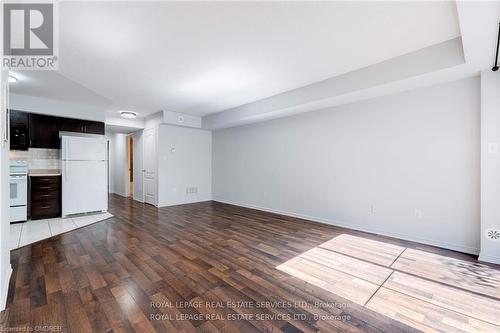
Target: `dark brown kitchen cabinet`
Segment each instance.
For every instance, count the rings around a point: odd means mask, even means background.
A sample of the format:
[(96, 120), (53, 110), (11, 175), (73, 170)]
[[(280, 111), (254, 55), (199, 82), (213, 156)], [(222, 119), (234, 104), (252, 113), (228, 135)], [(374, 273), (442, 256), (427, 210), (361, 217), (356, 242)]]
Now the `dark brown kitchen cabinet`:
[(11, 126), (20, 127), (26, 127), (26, 129), (29, 125), (29, 115), (28, 113), (15, 110), (10, 110), (10, 124)]
[(60, 123), (60, 130), (62, 131), (77, 132), (84, 133), (85, 131), (85, 126), (86, 122), (85, 120), (66, 118), (61, 118)]
[(61, 185), (60, 176), (30, 176), (30, 215), (32, 220), (57, 217), (61, 217)]
[(59, 131), (105, 135), (105, 126), (103, 122), (92, 121), (79, 119), (67, 118), (58, 117), (11, 110), (10, 113), (10, 150), (28, 150), (28, 148), (45, 148), (60, 149), (60, 140)]
[(27, 113), (14, 110), (10, 110), (10, 150), (28, 150), (29, 144), (29, 114)]
[(30, 147), (37, 148), (48, 148), (59, 149), (60, 147), (59, 133), (60, 123), (60, 118), (52, 116), (43, 115), (35, 114), (30, 114), (29, 125)]
[(105, 133), (105, 127), (103, 122), (91, 121), (86, 121), (85, 128), (85, 133), (96, 134), (104, 135)]
[(60, 130), (62, 131), (77, 132), (81, 133), (98, 134), (104, 135), (105, 128), (103, 122), (91, 121), (76, 119), (66, 118), (61, 118), (61, 125)]

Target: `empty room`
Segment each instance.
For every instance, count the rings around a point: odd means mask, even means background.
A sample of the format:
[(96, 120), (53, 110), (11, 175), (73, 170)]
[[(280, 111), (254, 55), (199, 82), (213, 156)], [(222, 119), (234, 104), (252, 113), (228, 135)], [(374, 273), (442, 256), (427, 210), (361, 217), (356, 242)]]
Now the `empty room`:
[(100, 1), (6, 0), (1, 2), (0, 141), (0, 331), (5, 332), (289, 332), (500, 332), (500, 1)]

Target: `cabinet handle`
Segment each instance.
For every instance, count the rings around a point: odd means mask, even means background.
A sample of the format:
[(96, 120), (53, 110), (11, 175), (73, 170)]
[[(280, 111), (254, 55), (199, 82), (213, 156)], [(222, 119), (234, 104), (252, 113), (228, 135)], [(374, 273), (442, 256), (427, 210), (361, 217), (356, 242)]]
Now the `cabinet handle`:
[(40, 187), (40, 189), (49, 189), (52, 187), (47, 186), (44, 186)]
[[(9, 142), (8, 141), (10, 137), (9, 130), (10, 132), (10, 109), (6, 109), (6, 120), (5, 137), (5, 142)], [(9, 107), (11, 106), (6, 106)]]
[(42, 206), (38, 208), (42, 209), (47, 209), (52, 207), (50, 206)]

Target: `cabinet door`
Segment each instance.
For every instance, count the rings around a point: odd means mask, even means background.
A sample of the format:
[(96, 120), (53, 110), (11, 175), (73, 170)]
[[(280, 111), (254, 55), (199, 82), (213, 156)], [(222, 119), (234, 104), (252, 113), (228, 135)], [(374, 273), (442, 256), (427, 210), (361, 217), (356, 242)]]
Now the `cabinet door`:
[(29, 142), (29, 113), (20, 112), (15, 110), (10, 110), (10, 150), (28, 150)]
[(59, 176), (35, 177), (31, 176), (30, 181), (31, 194), (30, 197), (30, 215), (33, 220), (37, 219), (59, 217), (61, 216), (61, 182)]
[(60, 148), (59, 135), (59, 118), (50, 116), (34, 114), (30, 114), (29, 126), (30, 138), (30, 147), (37, 148), (53, 148), (58, 149)]
[(85, 126), (86, 122), (84, 120), (67, 118), (61, 118), (61, 126), (60, 130), (62, 131), (77, 132), (83, 133), (85, 130)]
[(99, 134), (104, 135), (105, 131), (104, 123), (103, 122), (91, 121), (86, 121), (85, 130), (86, 133), (95, 134)]
[(16, 127), (26, 127), (27, 129), (29, 122), (29, 114), (27, 113), (14, 110), (10, 110), (10, 125)]

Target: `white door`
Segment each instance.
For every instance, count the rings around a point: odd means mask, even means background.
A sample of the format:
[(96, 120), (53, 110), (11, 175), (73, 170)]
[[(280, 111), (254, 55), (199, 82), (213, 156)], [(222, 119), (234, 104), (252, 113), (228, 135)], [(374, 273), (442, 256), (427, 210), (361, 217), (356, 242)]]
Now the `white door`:
[(133, 159), (134, 171), (133, 169), (134, 176), (133, 199), (137, 201), (144, 202), (143, 181), (144, 183), (143, 176), (144, 172), (143, 159), (143, 131), (139, 131), (132, 134), (133, 140)]
[(144, 152), (143, 156), (144, 174), (144, 184), (143, 188), (144, 192), (144, 201), (149, 204), (156, 205), (157, 203), (157, 192), (156, 188), (157, 180), (157, 169), (156, 132), (156, 128), (152, 128), (148, 129), (145, 129), (143, 134), (144, 140)]

